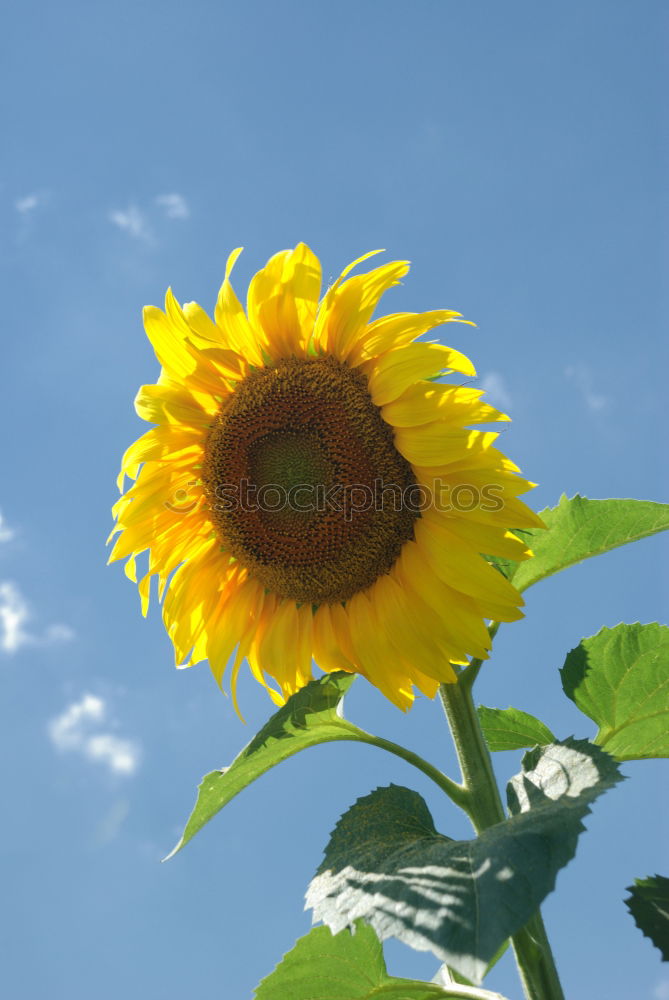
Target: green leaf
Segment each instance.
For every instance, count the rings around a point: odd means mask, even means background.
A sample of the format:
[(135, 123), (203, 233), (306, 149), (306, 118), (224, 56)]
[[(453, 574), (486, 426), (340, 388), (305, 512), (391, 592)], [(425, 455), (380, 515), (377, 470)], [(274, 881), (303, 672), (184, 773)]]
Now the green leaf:
[(595, 742), (619, 760), (669, 757), (669, 627), (655, 624), (637, 624), (604, 628), (594, 637), (585, 639), (569, 653), (561, 672), (563, 689), (583, 713), (590, 717), (600, 727)]
[(663, 876), (657, 875), (644, 879), (635, 879), (635, 885), (627, 888), (631, 895), (625, 902), (640, 930), (661, 952), (663, 961), (669, 961), (669, 879)]
[[(458, 984), (468, 986), (474, 986), (471, 981), (443, 963), (431, 981), (440, 985), (444, 985)], [(495, 954), (488, 964), (484, 974), (484, 978), (504, 955), (512, 942), (507, 938), (497, 950)]]
[(326, 675), (310, 683), (291, 697), (239, 754), (228, 768), (211, 772), (202, 779), (195, 806), (179, 842), (164, 860), (169, 860), (219, 811), (241, 791), (272, 767), (302, 750), (321, 743), (346, 740), (364, 743), (392, 753), (411, 764), (430, 778), (458, 805), (462, 804), (464, 792), (463, 788), (417, 754), (400, 745), (366, 732), (343, 718), (341, 700), (356, 676), (341, 671)]
[(435, 984), (391, 977), (387, 973), (381, 944), (371, 927), (359, 921), (353, 934), (346, 929), (334, 937), (327, 927), (317, 927), (301, 938), (273, 972), (261, 982), (256, 991), (255, 1000), (378, 1000), (458, 1000), (465, 997), (474, 1000), (504, 1000), (499, 994), (457, 985), (441, 986)]
[(577, 495), (570, 499), (563, 495), (558, 506), (539, 512), (549, 530), (535, 529), (518, 533), (532, 548), (535, 556), (520, 564), (504, 560), (496, 560), (496, 564), (521, 592), (533, 584), (583, 560), (651, 535), (669, 529), (669, 505), (632, 499), (587, 499)]
[(602, 793), (624, 779), (614, 759), (607, 753), (587, 740), (577, 740), (572, 737), (545, 747), (538, 747), (527, 752), (522, 759), (522, 771), (508, 782), (507, 789), (507, 800), (512, 816), (530, 815), (542, 813), (553, 816), (562, 816), (566, 823), (572, 817), (583, 818), (590, 810), (591, 803)]
[(393, 935), (415, 949), (432, 951), (441, 961), (474, 983), (480, 983), (488, 964), (500, 946), (527, 922), (554, 886), (557, 872), (573, 857), (585, 815), (595, 797), (621, 779), (615, 763), (606, 753), (585, 741), (568, 740), (525, 755), (524, 772), (512, 781), (508, 791), (515, 815), (485, 831), (475, 840), (455, 841), (437, 832), (425, 802), (416, 792), (394, 785), (378, 789), (360, 800), (339, 820), (326, 849), (324, 860), (307, 890), (307, 906), (336, 933), (360, 918), (369, 922), (382, 940)]
[(218, 812), (240, 792), (272, 767), (302, 750), (325, 742), (363, 738), (368, 742), (370, 737), (343, 719), (338, 710), (342, 698), (353, 682), (355, 675), (337, 672), (324, 676), (308, 684), (289, 699), (238, 755), (228, 768), (213, 771), (204, 777), (199, 787), (197, 801), (180, 840), (165, 860), (173, 856)]
[(531, 715), (513, 707), (505, 709), (492, 708), (481, 705), (477, 707), (479, 720), (489, 749), (494, 752), (546, 745), (555, 742), (555, 737), (545, 724)]

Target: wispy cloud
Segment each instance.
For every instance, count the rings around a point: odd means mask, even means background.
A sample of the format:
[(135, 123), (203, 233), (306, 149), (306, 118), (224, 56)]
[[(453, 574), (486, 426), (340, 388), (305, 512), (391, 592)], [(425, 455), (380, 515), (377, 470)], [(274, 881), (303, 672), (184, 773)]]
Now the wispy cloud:
[(48, 201), (48, 193), (36, 191), (21, 196), (15, 199), (14, 206), (18, 219), (17, 228), (17, 238), (19, 243), (23, 243), (30, 238), (31, 233), (34, 231), (36, 218), (40, 209), (44, 208)]
[(669, 1000), (669, 979), (664, 979), (656, 984), (653, 990), (653, 995), (654, 1000)]
[(162, 208), (167, 218), (184, 220), (190, 218), (190, 208), (185, 198), (180, 193), (159, 194), (155, 199), (155, 203)]
[(29, 617), (28, 607), (15, 585), (6, 581), (0, 584), (0, 647), (4, 652), (13, 653), (30, 641), (30, 635), (25, 631), (24, 626)]
[(28, 629), (27, 625), (32, 616), (27, 602), (16, 585), (10, 581), (2, 581), (0, 585), (0, 650), (9, 654), (15, 653), (23, 647), (29, 645), (49, 645), (53, 643), (72, 640), (75, 634), (69, 626), (62, 624), (54, 624), (47, 627), (43, 634), (35, 634)]
[(62, 750), (76, 749), (80, 746), (83, 736), (82, 729), (92, 722), (100, 722), (104, 719), (105, 711), (105, 704), (102, 698), (86, 692), (79, 701), (71, 703), (63, 712), (49, 723), (49, 735), (55, 746)]
[(7, 524), (2, 512), (0, 510), (0, 543), (11, 541), (15, 536), (15, 533)]
[(44, 641), (50, 644), (56, 642), (69, 641), (73, 640), (76, 636), (74, 629), (67, 625), (62, 623), (57, 623), (49, 625), (45, 631), (44, 637)]
[(108, 217), (110, 222), (126, 233), (132, 238), (144, 242), (152, 242), (152, 234), (145, 215), (136, 205), (130, 204), (126, 210), (111, 210)]
[(67, 706), (62, 713), (48, 723), (48, 734), (54, 746), (60, 751), (77, 752), (90, 761), (104, 764), (112, 773), (129, 776), (135, 772), (139, 763), (139, 745), (134, 741), (119, 737), (110, 728), (108, 707), (103, 698), (89, 693), (84, 693), (80, 699)]
[(33, 193), (16, 199), (14, 205), (16, 211), (21, 215), (27, 215), (34, 211), (42, 202), (42, 196), (36, 193)]
[(131, 774), (136, 770), (138, 762), (138, 751), (135, 743), (129, 740), (122, 739), (111, 733), (102, 733), (90, 737), (85, 744), (85, 753), (92, 760), (100, 761), (116, 773)]
[(160, 210), (163, 217), (169, 220), (187, 220), (190, 216), (190, 210), (186, 197), (176, 192), (156, 195), (149, 207), (142, 208), (133, 202), (124, 209), (113, 209), (108, 214), (109, 221), (133, 239), (146, 244), (156, 244), (154, 231), (151, 225), (151, 218), (156, 216), (156, 208)]
[(99, 847), (103, 847), (115, 840), (119, 834), (124, 823), (128, 816), (130, 809), (130, 800), (123, 798), (114, 802), (108, 812), (103, 818), (98, 827), (95, 834), (95, 846)]
[(608, 399), (603, 395), (595, 391), (591, 374), (587, 365), (581, 362), (579, 362), (574, 365), (567, 367), (564, 372), (566, 378), (574, 385), (581, 395), (588, 409), (594, 413), (601, 411), (608, 405)]
[(500, 373), (492, 371), (481, 377), (480, 382), (480, 386), (490, 397), (489, 402), (494, 405), (503, 409), (508, 409), (512, 407), (512, 398), (506, 383), (503, 377)]

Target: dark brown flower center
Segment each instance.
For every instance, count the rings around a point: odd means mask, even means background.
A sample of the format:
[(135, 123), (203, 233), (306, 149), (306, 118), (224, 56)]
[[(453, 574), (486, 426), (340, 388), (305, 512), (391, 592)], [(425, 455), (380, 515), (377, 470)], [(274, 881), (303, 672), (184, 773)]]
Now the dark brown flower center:
[(405, 542), (413, 537), (413, 525), (418, 514), (406, 497), (415, 482), (410, 465), (395, 448), (391, 429), (371, 400), (364, 375), (331, 357), (281, 360), (275, 366), (252, 371), (224, 403), (206, 442), (203, 478), (213, 523), (223, 546), (269, 590), (281, 596), (314, 605), (346, 601), (390, 569)]

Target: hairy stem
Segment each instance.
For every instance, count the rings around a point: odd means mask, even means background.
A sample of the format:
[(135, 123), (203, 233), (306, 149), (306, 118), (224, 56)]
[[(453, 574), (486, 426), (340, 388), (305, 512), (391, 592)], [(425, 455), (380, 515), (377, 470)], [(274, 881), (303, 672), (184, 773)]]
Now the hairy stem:
[[(464, 807), (478, 833), (506, 819), (505, 813), (493, 769), (491, 757), (483, 737), (472, 695), (472, 685), (480, 667), (479, 661), (473, 661), (460, 675), (457, 683), (440, 685), (440, 695), (453, 737), (462, 774), (462, 786), (466, 792)], [(511, 938), (512, 944), (522, 984), (527, 1000), (565, 1000), (540, 912), (538, 911), (527, 924)]]

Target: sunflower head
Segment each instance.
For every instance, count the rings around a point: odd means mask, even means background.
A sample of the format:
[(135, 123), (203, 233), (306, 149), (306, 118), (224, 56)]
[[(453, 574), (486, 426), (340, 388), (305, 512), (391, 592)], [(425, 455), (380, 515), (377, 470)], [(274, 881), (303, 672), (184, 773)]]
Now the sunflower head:
[[(278, 704), (310, 680), (313, 667), (361, 673), (401, 708), (411, 705), (414, 686), (432, 697), (439, 683), (455, 680), (454, 665), (487, 656), (490, 640), (484, 620), (510, 621), (520, 617), (521, 597), (484, 556), (522, 559), (532, 554), (513, 531), (542, 523), (517, 497), (532, 486), (494, 445), (497, 434), (469, 427), (509, 419), (481, 400), (482, 391), (462, 385), (462, 376), (476, 375), (469, 358), (443, 344), (417, 339), (434, 327), (461, 319), (451, 309), (371, 318), (382, 294), (408, 272), (407, 262), (393, 262), (351, 277), (350, 272), (371, 254), (351, 264), (321, 298), (321, 267), (305, 244), (274, 255), (250, 283), (245, 311), (231, 288), (230, 273), (240, 251), (231, 254), (212, 320), (196, 303), (179, 304), (168, 289), (164, 310), (145, 308), (145, 329), (162, 367), (158, 383), (140, 388), (135, 404), (139, 416), (155, 425), (124, 454), (119, 481), (135, 480), (114, 507), (116, 539), (110, 560), (126, 558), (126, 574), (137, 581), (136, 557), (148, 549), (148, 566), (138, 585), (146, 614), (151, 578), (156, 575), (165, 623), (180, 666), (207, 659), (219, 684), (232, 657), (232, 696), (243, 660)], [(433, 380), (457, 374), (457, 384)]]

